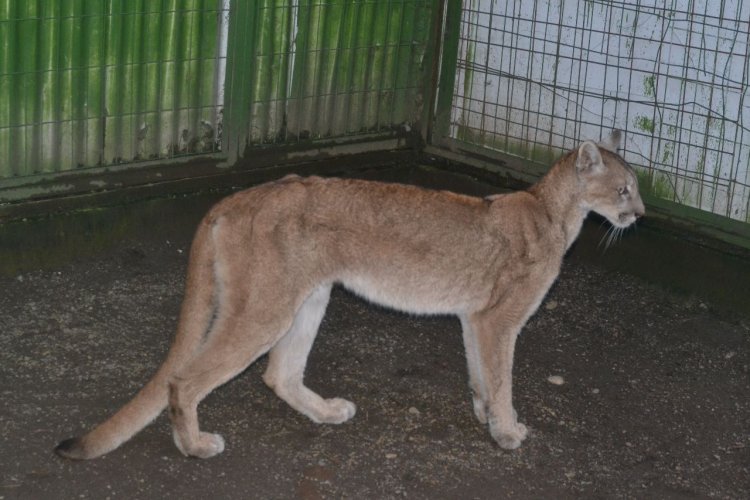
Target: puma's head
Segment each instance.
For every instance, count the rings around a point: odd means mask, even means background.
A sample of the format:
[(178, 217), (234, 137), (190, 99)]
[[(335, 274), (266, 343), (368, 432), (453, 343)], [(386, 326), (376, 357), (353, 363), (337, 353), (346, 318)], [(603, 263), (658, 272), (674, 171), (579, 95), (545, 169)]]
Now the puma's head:
[(598, 145), (590, 141), (584, 142), (578, 149), (576, 160), (576, 170), (583, 187), (582, 208), (587, 211), (591, 210), (603, 216), (615, 227), (619, 229), (626, 228), (645, 214), (645, 208), (640, 196), (635, 172), (616, 152), (620, 142), (621, 135), (620, 131), (614, 131), (610, 137)]

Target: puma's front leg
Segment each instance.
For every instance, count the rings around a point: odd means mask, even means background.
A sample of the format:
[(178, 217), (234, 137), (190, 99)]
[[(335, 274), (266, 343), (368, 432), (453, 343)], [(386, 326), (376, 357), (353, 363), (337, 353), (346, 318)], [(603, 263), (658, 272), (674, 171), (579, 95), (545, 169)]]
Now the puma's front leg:
[[(512, 377), (513, 357), (516, 338), (523, 322), (519, 320), (510, 319), (507, 314), (502, 314), (499, 307), (469, 316), (465, 320), (474, 342), (466, 342), (467, 327), (464, 328), (472, 387), (479, 387), (479, 402), (475, 391), (474, 411), (482, 421), (482, 409), (486, 408), (486, 419), (492, 436), (503, 449), (514, 449), (519, 447), (528, 434), (526, 426), (517, 421), (517, 415), (512, 404)], [(468, 349), (473, 343), (476, 356), (473, 361)], [(482, 408), (477, 412), (478, 404)]]
[(469, 385), (472, 392), (473, 408), (476, 416), (480, 423), (487, 424), (487, 404), (488, 396), (486, 386), (481, 368), (480, 351), (476, 335), (471, 322), (468, 317), (461, 315), (460, 319), (469, 375)]

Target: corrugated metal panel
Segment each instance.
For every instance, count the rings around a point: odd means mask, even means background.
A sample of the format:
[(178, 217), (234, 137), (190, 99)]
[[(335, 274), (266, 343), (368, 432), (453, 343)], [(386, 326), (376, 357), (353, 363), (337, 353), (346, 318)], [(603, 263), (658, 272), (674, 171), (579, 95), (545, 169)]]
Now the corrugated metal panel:
[(66, 0), (54, 1), (0, 0), (0, 144), (0, 178), (16, 177), (212, 151), (217, 148), (221, 116), (220, 89), (223, 83), (220, 34), (226, 14), (217, 0), (109, 1)]
[(416, 122), (420, 116), (426, 71), (424, 64), (435, 2), (431, 0), (304, 0), (296, 1), (260, 0), (254, 3), (236, 2), (232, 4), (228, 80), (231, 93), (227, 95), (229, 144), (239, 155), (249, 144), (284, 143), (390, 130), (405, 123)]
[(307, 0), (300, 3), (294, 79), (291, 96), (293, 100), (289, 115), (289, 131), (297, 136), (308, 131), (316, 135), (326, 136), (377, 130), (412, 121), (419, 111), (417, 97), (422, 91), (420, 73), (429, 26), (429, 10), (425, 2), (340, 2), (320, 3)]

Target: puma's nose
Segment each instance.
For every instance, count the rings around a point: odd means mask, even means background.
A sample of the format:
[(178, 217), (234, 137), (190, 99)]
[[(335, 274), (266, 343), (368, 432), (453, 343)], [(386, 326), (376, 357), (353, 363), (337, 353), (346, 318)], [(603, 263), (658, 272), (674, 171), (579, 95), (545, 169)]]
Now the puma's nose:
[(636, 220), (639, 220), (645, 216), (645, 207), (641, 200), (637, 200), (639, 201), (636, 206), (634, 212), (634, 214), (636, 218)]

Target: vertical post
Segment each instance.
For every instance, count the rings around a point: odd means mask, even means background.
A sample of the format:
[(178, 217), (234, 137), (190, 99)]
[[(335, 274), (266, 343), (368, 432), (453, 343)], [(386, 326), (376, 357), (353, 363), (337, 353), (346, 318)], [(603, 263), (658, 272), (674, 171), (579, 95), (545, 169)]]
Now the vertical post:
[(432, 75), (430, 79), (432, 94), (427, 102), (426, 125), (423, 130), (423, 137), (428, 144), (436, 144), (449, 134), (451, 111), (458, 57), (458, 52), (461, 23), (461, 0), (445, 0), (436, 14), (437, 18), (433, 29), (435, 45), (435, 49)]
[(250, 62), (254, 60), (256, 54), (255, 37), (248, 35), (255, 25), (259, 10), (256, 2), (235, 2), (230, 3), (225, 89), (223, 132), (222, 140), (225, 144), (228, 164), (233, 165), (244, 152), (247, 144), (249, 129), (248, 117), (250, 113), (252, 94), (247, 90), (251, 88), (252, 73), (257, 69)]

